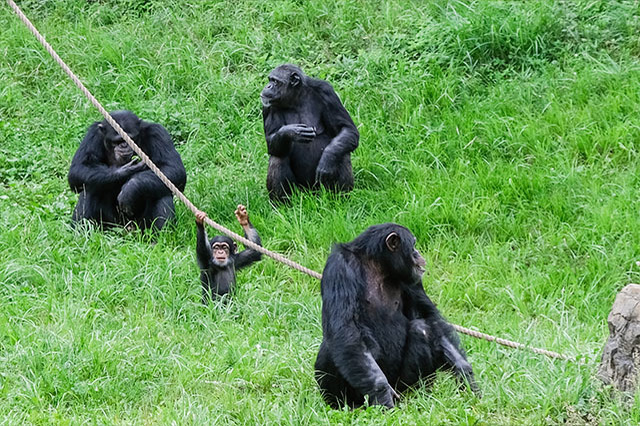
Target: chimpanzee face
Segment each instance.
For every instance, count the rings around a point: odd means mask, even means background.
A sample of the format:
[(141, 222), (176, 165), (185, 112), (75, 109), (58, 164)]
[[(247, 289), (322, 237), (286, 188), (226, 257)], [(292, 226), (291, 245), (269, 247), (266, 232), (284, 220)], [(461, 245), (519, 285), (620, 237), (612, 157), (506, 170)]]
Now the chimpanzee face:
[(236, 248), (235, 243), (230, 238), (222, 236), (216, 236), (210, 241), (212, 256), (212, 260), (213, 264), (219, 267), (224, 267), (228, 266), (231, 261), (231, 256), (235, 254)]
[(262, 91), (260, 95), (263, 106), (268, 109), (271, 105), (280, 106), (284, 106), (291, 105), (300, 86), (302, 72), (296, 67), (289, 65), (284, 65), (276, 68), (268, 75), (269, 82)]
[[(111, 165), (121, 166), (131, 161), (134, 151), (115, 130), (105, 120), (98, 125), (98, 127), (103, 136), (104, 146)], [(136, 115), (129, 112), (123, 112), (117, 111), (111, 114), (124, 131), (138, 144), (140, 129), (140, 120)]]
[(112, 139), (105, 138), (104, 142), (105, 148), (108, 152), (112, 153), (113, 161), (113, 165), (119, 166), (123, 165), (127, 163), (132, 159), (134, 151), (123, 139), (119, 137)]

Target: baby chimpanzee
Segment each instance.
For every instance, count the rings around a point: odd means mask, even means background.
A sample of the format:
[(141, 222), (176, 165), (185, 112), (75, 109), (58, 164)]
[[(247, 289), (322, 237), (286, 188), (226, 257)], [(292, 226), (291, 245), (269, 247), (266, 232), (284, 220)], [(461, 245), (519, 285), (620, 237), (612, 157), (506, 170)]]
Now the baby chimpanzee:
[[(197, 245), (196, 249), (198, 262), (201, 272), (201, 280), (203, 288), (202, 302), (206, 304), (209, 299), (214, 299), (232, 291), (236, 280), (235, 271), (250, 265), (261, 259), (261, 252), (248, 248), (236, 254), (237, 245), (230, 237), (220, 235), (213, 237), (209, 242), (203, 224), (207, 213), (200, 212), (196, 214), (197, 234)], [(243, 229), (245, 238), (261, 246), (261, 240), (256, 230), (251, 223), (245, 206), (239, 204), (234, 213)]]

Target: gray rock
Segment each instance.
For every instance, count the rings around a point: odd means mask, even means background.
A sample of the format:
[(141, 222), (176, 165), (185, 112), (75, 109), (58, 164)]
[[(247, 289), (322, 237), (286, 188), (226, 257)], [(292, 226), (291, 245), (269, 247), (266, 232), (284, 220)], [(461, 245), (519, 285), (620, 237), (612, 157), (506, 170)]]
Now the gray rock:
[(634, 284), (629, 284), (618, 294), (608, 318), (608, 323), (610, 334), (609, 338), (604, 348), (598, 373), (598, 377), (606, 384), (610, 384), (624, 392), (634, 392), (637, 388), (639, 383), (638, 376), (640, 369), (640, 285)]

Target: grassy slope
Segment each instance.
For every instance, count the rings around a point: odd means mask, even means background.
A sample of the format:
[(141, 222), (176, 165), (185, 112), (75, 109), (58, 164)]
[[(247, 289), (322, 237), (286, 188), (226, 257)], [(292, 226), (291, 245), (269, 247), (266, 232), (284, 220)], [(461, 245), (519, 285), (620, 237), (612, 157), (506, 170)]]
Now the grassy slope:
[[(370, 224), (396, 220), (413, 231), (430, 267), (424, 286), (452, 322), (563, 353), (584, 355), (586, 365), (577, 366), (463, 337), (484, 392), (482, 400), (457, 390), (454, 380), (443, 374), (430, 393), (422, 389), (404, 396), (398, 410), (331, 411), (324, 405), (312, 379), (312, 367), (321, 337), (319, 282), (267, 259), (239, 275), (238, 293), (228, 306), (200, 306), (193, 216), (179, 204), (177, 226), (158, 235), (156, 246), (139, 233), (74, 233), (67, 225), (76, 197), (66, 186), (69, 162), (87, 126), (99, 116), (6, 7), (0, 7), (0, 225), (0, 416), (9, 422), (204, 423), (291, 423), (323, 422), (536, 424), (569, 422), (640, 423), (639, 398), (628, 408), (600, 386), (594, 375), (607, 332), (606, 317), (618, 289), (640, 279), (639, 161), (640, 111), (640, 15), (637, 1), (516, 2), (320, 1), (160, 1), (124, 0), (105, 2), (31, 0), (19, 2), (52, 44), (108, 109), (130, 108), (144, 118), (164, 124), (172, 134), (188, 170), (187, 196), (217, 221), (239, 231), (232, 212), (237, 203), (246, 203), (266, 246), (320, 271), (333, 242), (350, 240)], [(357, 189), (348, 197), (299, 195), (289, 207), (271, 207), (264, 186), (267, 159), (258, 96), (269, 69), (282, 62), (297, 62), (311, 75), (331, 80), (361, 131), (361, 145), (353, 157)]]

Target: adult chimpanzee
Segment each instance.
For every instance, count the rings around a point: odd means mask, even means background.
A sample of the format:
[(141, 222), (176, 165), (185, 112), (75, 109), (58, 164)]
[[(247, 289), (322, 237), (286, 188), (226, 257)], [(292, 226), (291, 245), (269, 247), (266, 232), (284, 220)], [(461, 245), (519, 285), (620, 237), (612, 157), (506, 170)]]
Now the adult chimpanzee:
[(270, 156), (267, 179), (267, 189), (272, 200), (281, 201), (287, 199), (293, 186), (312, 188), (320, 184), (331, 190), (338, 191), (351, 191), (354, 183), (350, 154), (358, 147), (359, 134), (357, 128), (332, 87), (328, 82), (308, 77), (297, 66), (286, 64), (277, 67), (269, 74), (269, 82), (260, 95), (262, 100), (264, 128), (268, 151)]
[(472, 370), (453, 327), (445, 321), (423, 289), (421, 280), (426, 262), (415, 248), (415, 238), (408, 229), (396, 224), (383, 224), (370, 227), (350, 243), (336, 245), (327, 261), (321, 282), (323, 339), (315, 365), (317, 381), (327, 403), (336, 408), (343, 404), (353, 407), (363, 405), (367, 396), (368, 403), (381, 405), (391, 408), (398, 393), (416, 384), (422, 379), (429, 380), (437, 369), (447, 369), (452, 371), (475, 392), (479, 392)]
[[(71, 220), (76, 223), (83, 219), (95, 221), (102, 226), (125, 225), (132, 222), (142, 229), (150, 228), (161, 229), (166, 222), (174, 217), (174, 206), (172, 196), (168, 188), (144, 164), (133, 159), (134, 152), (107, 122), (103, 120), (92, 124), (75, 154), (70, 167), (68, 178), (71, 189), (80, 194)], [(140, 120), (132, 111), (115, 111), (110, 114), (123, 129), (173, 183), (182, 191), (186, 183), (186, 173), (180, 156), (176, 150), (169, 134), (161, 125)]]
[[(209, 242), (203, 223), (206, 216), (205, 212), (200, 212), (196, 215), (197, 233), (197, 245), (196, 250), (198, 263), (201, 270), (200, 278), (202, 283), (203, 291), (202, 302), (207, 303), (209, 299), (219, 297), (232, 291), (236, 280), (235, 271), (248, 266), (261, 259), (261, 252), (248, 248), (236, 254), (236, 244), (232, 239), (226, 236), (215, 236)], [(245, 238), (261, 246), (261, 240), (256, 230), (251, 223), (245, 206), (239, 204), (235, 212), (238, 221), (243, 228)]]

